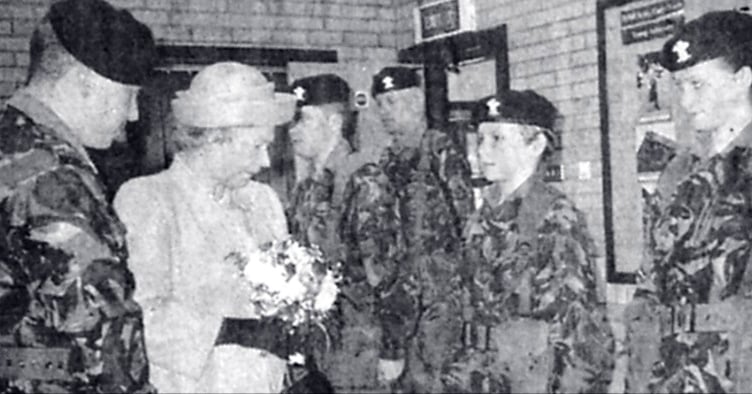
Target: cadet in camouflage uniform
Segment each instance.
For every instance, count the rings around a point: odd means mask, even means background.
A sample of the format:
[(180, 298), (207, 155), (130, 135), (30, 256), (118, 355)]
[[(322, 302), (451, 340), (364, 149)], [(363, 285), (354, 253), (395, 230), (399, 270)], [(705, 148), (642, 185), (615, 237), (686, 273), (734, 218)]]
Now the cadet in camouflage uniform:
[(540, 169), (545, 167), (553, 147), (558, 146), (557, 110), (549, 101), (532, 91), (508, 91), (479, 101), (474, 112), (474, 118), (479, 124), (479, 161), (484, 177), (492, 183), (483, 189), (483, 203), (468, 222), (465, 234), (465, 303), (462, 347), (457, 353), (444, 378), (447, 391), (459, 393), (604, 393), (609, 387), (614, 361), (614, 341), (604, 305), (598, 302), (594, 272), (594, 249), (583, 215), (563, 193), (543, 181)]
[(351, 89), (345, 80), (333, 74), (323, 74), (295, 80), (290, 89), (297, 96), (298, 110), (295, 123), (290, 130), (290, 137), (295, 155), (295, 167), (296, 185), (293, 191), (290, 205), (287, 211), (292, 234), (303, 243), (319, 245), (329, 256), (337, 253), (336, 227), (338, 220), (338, 211), (341, 204), (344, 185), (350, 174), (346, 174), (341, 165), (353, 151), (349, 140), (354, 134), (357, 113), (351, 110), (350, 103)]
[(392, 382), (395, 390), (434, 392), (440, 389), (440, 367), (459, 334), (459, 326), (451, 323), (458, 318), (458, 294), (459, 278), (455, 270), (460, 263), (461, 227), (471, 208), (472, 194), (469, 182), (469, 168), (463, 151), (444, 133), (426, 128), (425, 99), (415, 71), (404, 67), (389, 67), (374, 76), (372, 90), (385, 126), (385, 137), (393, 141), (383, 153), (379, 163), (367, 164), (354, 173), (345, 193), (345, 208), (342, 223), (342, 239), (348, 249), (347, 268), (352, 280), (368, 283), (376, 296), (377, 314), (382, 330), (382, 345), (379, 366), (382, 382)]
[(32, 37), (30, 77), (28, 85), (11, 98), (0, 121), (0, 312), (0, 391), (59, 392), (139, 392), (154, 391), (150, 385), (140, 308), (131, 298), (135, 285), (131, 274), (126, 265), (127, 253), (124, 228), (105, 199), (102, 184), (83, 147), (106, 149), (123, 130), (125, 123), (138, 118), (136, 99), (139, 86), (151, 71), (155, 50), (151, 31), (125, 11), (119, 10), (100, 0), (64, 0), (53, 4)]
[(668, 165), (661, 177), (654, 198), (656, 215), (651, 221), (650, 258), (639, 272), (641, 280), (633, 302), (627, 310), (627, 348), (629, 353), (628, 390), (632, 392), (681, 392), (712, 393), (748, 392), (752, 386), (752, 308), (750, 271), (747, 266), (752, 248), (752, 102), (749, 97), (752, 84), (752, 17), (739, 11), (710, 12), (684, 25), (663, 47), (661, 63), (671, 72), (678, 88), (679, 101), (707, 151), (696, 149), (680, 152)]
[[(299, 79), (291, 83), (291, 90), (297, 97), (298, 110), (295, 123), (289, 131), (295, 154), (296, 182), (287, 212), (291, 235), (304, 244), (320, 246), (328, 261), (335, 263), (343, 261), (343, 248), (336, 231), (340, 218), (342, 197), (345, 182), (349, 176), (346, 166), (352, 150), (349, 140), (353, 136), (357, 113), (350, 108), (351, 89), (345, 80), (333, 74), (322, 74)], [(376, 383), (376, 363), (379, 340), (377, 327), (373, 320), (372, 309), (373, 298), (370, 289), (363, 283), (345, 281), (338, 304), (338, 312), (328, 328), (333, 347), (319, 356), (317, 362), (337, 388), (349, 392), (362, 388), (373, 388)], [(311, 341), (320, 345), (323, 341)]]

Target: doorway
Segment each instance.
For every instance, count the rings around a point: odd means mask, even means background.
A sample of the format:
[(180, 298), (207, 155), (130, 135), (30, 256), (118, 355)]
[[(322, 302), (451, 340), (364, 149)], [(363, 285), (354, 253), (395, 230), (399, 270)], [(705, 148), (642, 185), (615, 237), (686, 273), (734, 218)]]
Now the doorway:
[[(175, 150), (172, 138), (175, 123), (170, 104), (176, 92), (188, 88), (194, 75), (206, 66), (221, 61), (236, 61), (256, 67), (270, 80), (274, 82), (276, 91), (287, 90), (287, 63), (295, 61), (314, 61), (324, 63), (337, 63), (337, 51), (327, 50), (191, 46), (159, 46), (158, 50), (160, 57), (157, 72), (142, 89), (138, 99), (140, 116), (138, 121), (126, 125), (126, 141), (117, 141), (107, 150), (89, 150), (92, 160), (99, 170), (105, 185), (107, 197), (111, 200), (120, 186), (131, 178), (153, 174), (166, 169), (171, 163)], [(271, 167), (256, 176), (258, 180), (268, 182), (279, 178), (274, 174), (280, 174), (292, 167), (292, 152), (286, 127), (278, 127), (275, 134), (275, 140), (270, 146)]]

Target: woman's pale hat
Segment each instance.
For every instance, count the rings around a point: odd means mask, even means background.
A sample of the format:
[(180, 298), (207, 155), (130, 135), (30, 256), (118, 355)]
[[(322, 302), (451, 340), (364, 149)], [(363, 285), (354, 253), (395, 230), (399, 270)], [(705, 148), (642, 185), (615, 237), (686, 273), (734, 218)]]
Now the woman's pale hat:
[(270, 82), (254, 67), (235, 62), (221, 62), (206, 67), (194, 77), (188, 90), (180, 91), (172, 102), (172, 108), (178, 122), (184, 125), (205, 128), (244, 126), (279, 125), (292, 120), (296, 107), (296, 97), (291, 94), (274, 92), (274, 84)]

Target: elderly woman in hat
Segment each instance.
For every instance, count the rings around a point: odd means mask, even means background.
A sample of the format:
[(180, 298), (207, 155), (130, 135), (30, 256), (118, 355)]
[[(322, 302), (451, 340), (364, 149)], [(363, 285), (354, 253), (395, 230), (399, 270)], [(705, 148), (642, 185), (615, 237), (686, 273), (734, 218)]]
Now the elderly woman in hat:
[(446, 390), (452, 392), (579, 392), (606, 392), (610, 383), (614, 344), (605, 308), (597, 302), (594, 272), (593, 249), (583, 215), (564, 194), (542, 180), (541, 169), (545, 167), (557, 142), (557, 110), (548, 100), (532, 91), (510, 91), (478, 101), (475, 113), (479, 136), (478, 156), (483, 174), (490, 184), (484, 188), (482, 204), (466, 225), (464, 251), (468, 272), (464, 280), (466, 290), (462, 346), (444, 379)]
[(252, 319), (256, 317), (233, 265), (225, 260), (235, 252), (249, 251), (266, 242), (287, 237), (287, 226), (281, 203), (270, 187), (250, 180), (251, 176), (269, 164), (267, 145), (273, 140), (274, 126), (290, 121), (294, 115), (295, 101), (294, 95), (274, 93), (273, 86), (256, 68), (232, 62), (211, 65), (196, 75), (187, 91), (179, 92), (172, 105), (179, 127), (176, 133), (179, 150), (168, 170), (155, 175), (131, 180), (122, 187), (115, 199), (115, 207), (127, 228), (131, 257), (131, 267), (139, 284), (135, 297), (144, 307), (146, 340), (154, 383), (162, 392), (277, 392), (282, 391), (286, 360), (262, 349), (231, 344), (214, 346), (225, 317)]

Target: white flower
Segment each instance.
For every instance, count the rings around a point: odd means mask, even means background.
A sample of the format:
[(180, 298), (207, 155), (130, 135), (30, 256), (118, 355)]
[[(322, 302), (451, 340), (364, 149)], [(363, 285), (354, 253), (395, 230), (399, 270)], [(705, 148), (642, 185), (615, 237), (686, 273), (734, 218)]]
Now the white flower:
[(287, 282), (278, 289), (280, 293), (281, 298), (287, 300), (295, 301), (296, 300), (302, 300), (307, 293), (307, 289), (301, 281), (294, 279)]
[(307, 248), (292, 240), (273, 243), (270, 248), (263, 250), (254, 249), (252, 252), (243, 254), (247, 257), (247, 263), (242, 270), (242, 275), (249, 285), (249, 300), (262, 316), (277, 316), (295, 325), (299, 324), (311, 319), (320, 319), (331, 309), (339, 292), (338, 286), (339, 280), (331, 270), (326, 270), (322, 276), (323, 255), (317, 247)]
[(331, 309), (339, 292), (339, 290), (331, 273), (329, 271), (321, 284), (318, 294), (316, 296), (314, 306), (315, 310), (320, 311), (327, 311)]
[(305, 363), (305, 357), (300, 353), (295, 353), (288, 356), (288, 363), (292, 365), (304, 365)]

